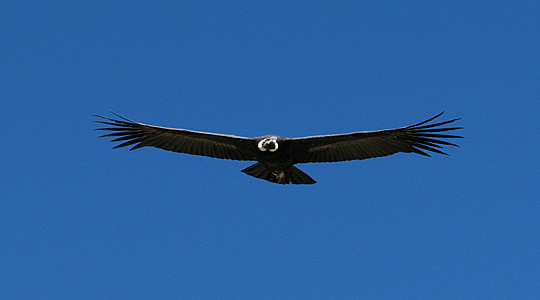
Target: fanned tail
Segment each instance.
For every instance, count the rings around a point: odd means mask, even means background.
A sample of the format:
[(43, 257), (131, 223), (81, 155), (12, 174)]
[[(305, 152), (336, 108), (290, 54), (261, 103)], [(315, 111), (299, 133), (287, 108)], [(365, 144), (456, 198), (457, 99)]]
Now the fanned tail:
[(247, 168), (242, 170), (242, 172), (257, 178), (266, 180), (274, 183), (283, 184), (313, 184), (317, 182), (302, 171), (297, 168), (293, 166), (283, 170), (273, 172), (261, 163), (257, 163)]

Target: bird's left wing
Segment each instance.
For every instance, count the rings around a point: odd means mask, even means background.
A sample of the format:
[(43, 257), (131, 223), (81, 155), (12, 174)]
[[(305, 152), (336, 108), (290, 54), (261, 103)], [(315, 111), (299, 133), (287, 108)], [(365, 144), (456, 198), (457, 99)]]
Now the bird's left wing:
[(95, 121), (112, 127), (99, 128), (95, 130), (115, 131), (114, 133), (106, 134), (99, 137), (116, 137), (113, 142), (126, 141), (113, 148), (119, 148), (135, 144), (130, 150), (134, 150), (142, 147), (149, 146), (176, 152), (224, 159), (241, 160), (255, 160), (254, 155), (256, 144), (249, 138), (231, 135), (219, 134), (155, 126), (139, 123), (128, 119), (112, 112), (123, 120), (119, 120), (97, 115), (95, 116), (104, 120)]
[(442, 128), (439, 127), (457, 121), (457, 119), (431, 124), (423, 125), (439, 117), (442, 113), (427, 120), (414, 125), (396, 129), (373, 131), (367, 131), (344, 134), (326, 135), (314, 136), (299, 138), (292, 138), (288, 142), (294, 151), (294, 162), (299, 163), (322, 162), (334, 162), (352, 160), (358, 160), (385, 156), (394, 154), (400, 152), (411, 152), (429, 156), (424, 150), (430, 151), (441, 154), (447, 154), (438, 149), (443, 145), (458, 146), (454, 144), (440, 139), (441, 138), (462, 138), (461, 136), (442, 134), (440, 132), (456, 130), (463, 127), (450, 127)]

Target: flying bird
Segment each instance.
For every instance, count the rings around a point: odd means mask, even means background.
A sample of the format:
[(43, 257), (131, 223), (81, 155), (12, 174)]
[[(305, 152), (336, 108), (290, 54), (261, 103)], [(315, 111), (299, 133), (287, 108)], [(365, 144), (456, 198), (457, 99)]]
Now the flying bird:
[(96, 122), (111, 126), (95, 130), (114, 131), (99, 137), (115, 137), (112, 142), (124, 142), (113, 147), (118, 148), (134, 145), (130, 150), (149, 146), (176, 152), (225, 159), (258, 162), (242, 170), (246, 174), (278, 184), (313, 184), (317, 182), (294, 165), (304, 163), (334, 162), (366, 159), (391, 155), (399, 152), (412, 153), (429, 156), (428, 151), (446, 155), (441, 149), (441, 145), (458, 146), (442, 139), (463, 137), (440, 133), (459, 129), (463, 127), (442, 127), (458, 120), (460, 118), (436, 123), (427, 124), (442, 115), (442, 113), (422, 122), (409, 126), (394, 129), (371, 131), (363, 131), (341, 134), (322, 135), (294, 138), (283, 137), (276, 135), (267, 135), (253, 138), (155, 126), (135, 122), (113, 112), (120, 119), (115, 119), (98, 115), (100, 119)]

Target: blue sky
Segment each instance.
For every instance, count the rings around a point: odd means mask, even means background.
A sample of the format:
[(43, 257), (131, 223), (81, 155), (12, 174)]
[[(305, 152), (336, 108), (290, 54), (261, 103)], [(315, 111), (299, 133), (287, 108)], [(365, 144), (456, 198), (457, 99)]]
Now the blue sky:
[[(531, 299), (540, 297), (540, 211), (538, 169), (540, 90), (540, 2), (534, 1), (110, 1), (2, 1), (0, 12), (0, 67), (1, 131), (0, 272), (0, 299)], [(93, 114), (111, 115), (107, 109), (148, 124), (246, 136), (273, 134), (291, 137), (400, 127), (416, 123), (445, 110), (444, 118), (462, 118), (460, 148), (445, 148), (450, 156), (401, 154), (371, 160), (298, 166), (319, 182), (311, 186), (283, 186), (256, 179), (239, 172), (251, 163), (221, 160), (144, 148), (136, 151), (114, 150), (108, 139), (98, 139)]]

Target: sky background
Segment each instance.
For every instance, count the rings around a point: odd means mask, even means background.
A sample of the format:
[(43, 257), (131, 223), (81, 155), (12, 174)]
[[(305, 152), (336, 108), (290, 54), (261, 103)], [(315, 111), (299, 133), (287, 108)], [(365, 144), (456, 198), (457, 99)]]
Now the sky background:
[[(540, 191), (538, 165), (540, 98), (540, 1), (60, 1), (5, 1), (0, 4), (0, 121), (2, 126), (0, 152), (0, 299), (540, 299)], [(290, 137), (394, 128), (414, 124), (445, 110), (444, 119), (462, 118), (460, 147), (445, 147), (449, 156), (402, 154), (377, 159), (339, 163), (298, 165), (319, 183), (309, 186), (276, 185), (239, 172), (252, 162), (229, 161), (169, 152), (153, 148), (112, 150), (110, 139), (98, 139), (94, 114), (112, 116), (108, 108), (141, 123), (246, 136), (274, 134)]]

